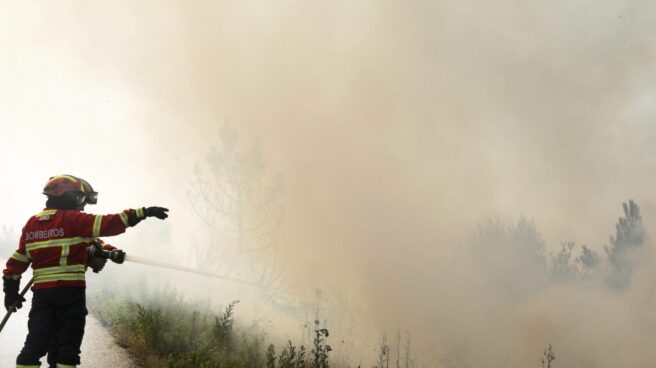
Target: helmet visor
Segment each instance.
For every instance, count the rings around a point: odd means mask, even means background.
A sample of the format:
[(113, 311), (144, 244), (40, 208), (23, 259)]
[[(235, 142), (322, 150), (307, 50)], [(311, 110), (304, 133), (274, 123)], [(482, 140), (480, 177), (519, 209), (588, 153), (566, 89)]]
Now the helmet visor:
[(76, 206), (81, 206), (86, 204), (90, 204), (92, 205), (97, 203), (97, 198), (98, 192), (92, 192), (86, 193), (79, 191), (74, 192), (66, 192), (67, 196), (74, 202)]
[(88, 204), (94, 205), (97, 204), (97, 200), (98, 194), (97, 192), (88, 192), (83, 194), (85, 194), (85, 202)]
[(74, 202), (73, 203), (77, 206), (80, 206), (86, 203), (86, 197), (85, 193), (81, 192), (66, 192), (64, 195)]

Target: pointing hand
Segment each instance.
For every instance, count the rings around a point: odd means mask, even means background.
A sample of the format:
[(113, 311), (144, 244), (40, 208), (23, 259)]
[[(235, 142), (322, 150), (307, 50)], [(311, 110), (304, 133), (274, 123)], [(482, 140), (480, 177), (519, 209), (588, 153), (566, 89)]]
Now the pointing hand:
[(168, 217), (168, 213), (166, 212), (170, 211), (166, 208), (160, 207), (148, 207), (145, 209), (145, 213), (146, 217), (155, 217), (162, 220), (166, 219)]

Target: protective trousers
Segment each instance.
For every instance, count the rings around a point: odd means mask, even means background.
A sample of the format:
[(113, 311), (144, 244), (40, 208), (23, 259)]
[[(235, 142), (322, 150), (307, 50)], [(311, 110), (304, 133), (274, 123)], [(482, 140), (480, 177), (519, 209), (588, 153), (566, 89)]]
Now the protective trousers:
[(40, 358), (49, 352), (48, 360), (51, 367), (74, 367), (80, 363), (80, 348), (83, 337), (87, 312), (86, 305), (85, 288), (79, 287), (63, 287), (35, 290), (33, 294), (32, 305), (29, 315), (28, 326), (28, 334), (23, 348), (16, 361), (18, 367), (40, 367)]

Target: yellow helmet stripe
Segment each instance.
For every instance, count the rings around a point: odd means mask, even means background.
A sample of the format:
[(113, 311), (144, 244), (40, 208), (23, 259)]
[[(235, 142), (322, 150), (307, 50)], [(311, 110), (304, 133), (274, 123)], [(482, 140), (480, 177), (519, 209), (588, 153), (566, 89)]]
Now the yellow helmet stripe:
[(51, 179), (60, 178), (65, 178), (70, 180), (76, 183), (80, 180), (79, 179), (71, 175), (59, 175), (54, 177)]

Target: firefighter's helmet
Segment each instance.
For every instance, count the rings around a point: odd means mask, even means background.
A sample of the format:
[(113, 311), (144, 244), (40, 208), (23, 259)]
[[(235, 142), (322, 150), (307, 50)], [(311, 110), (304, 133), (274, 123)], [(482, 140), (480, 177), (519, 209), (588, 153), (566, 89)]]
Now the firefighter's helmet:
[(98, 193), (94, 191), (90, 184), (86, 180), (70, 175), (58, 175), (50, 178), (43, 189), (43, 194), (44, 194), (50, 197), (67, 197), (81, 204), (96, 204)]

